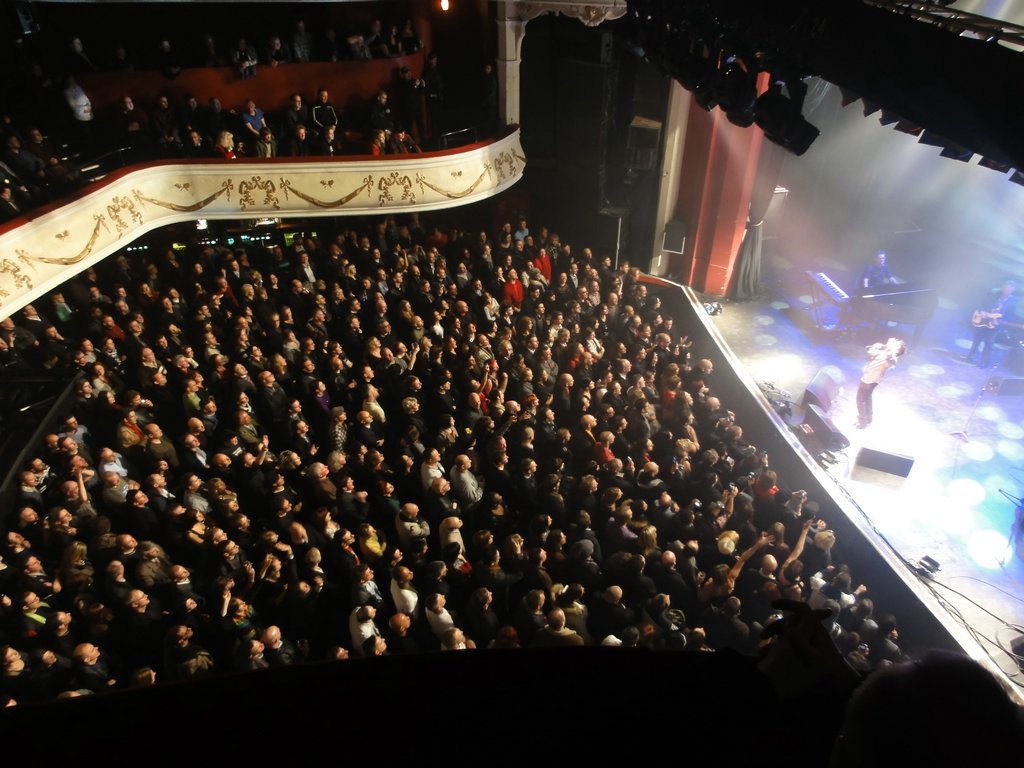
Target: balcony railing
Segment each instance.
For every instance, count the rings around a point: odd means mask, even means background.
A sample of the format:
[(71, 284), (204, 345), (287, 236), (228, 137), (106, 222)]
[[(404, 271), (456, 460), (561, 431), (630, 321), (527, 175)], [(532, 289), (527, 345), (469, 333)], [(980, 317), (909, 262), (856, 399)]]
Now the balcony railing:
[(163, 161), (127, 167), (88, 187), (73, 199), (59, 201), (0, 226), (0, 317), (5, 317), (147, 232), (168, 224), (194, 219), (223, 220), (364, 215), (396, 211), (425, 211), (455, 207), (485, 199), (509, 188), (522, 177), (526, 162), (517, 126), (500, 137), (451, 150), (424, 154), (302, 159)]

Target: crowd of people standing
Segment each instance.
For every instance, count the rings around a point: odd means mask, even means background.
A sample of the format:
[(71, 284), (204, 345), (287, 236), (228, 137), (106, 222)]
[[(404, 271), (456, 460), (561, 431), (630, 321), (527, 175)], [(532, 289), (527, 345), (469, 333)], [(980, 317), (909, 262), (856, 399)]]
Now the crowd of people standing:
[(412, 216), (378, 218), (257, 251), (208, 244), (111, 258), (0, 324), (0, 363), (8, 370), (52, 371), (77, 377), (75, 404), (25, 463), (15, 504), (5, 513), (0, 612), (4, 695), (18, 701), (307, 661), (419, 651), (597, 644), (757, 652), (761, 630), (780, 618), (774, 600), (790, 597), (830, 611), (828, 630), (841, 653), (861, 669), (903, 658), (892, 614), (875, 615), (871, 599), (832, 551), (836, 539), (804, 492), (787, 488), (715, 393), (713, 360), (693, 358), (685, 330), (630, 266), (570, 245), (548, 228), (531, 229), (525, 216), (490, 233), (428, 226)]

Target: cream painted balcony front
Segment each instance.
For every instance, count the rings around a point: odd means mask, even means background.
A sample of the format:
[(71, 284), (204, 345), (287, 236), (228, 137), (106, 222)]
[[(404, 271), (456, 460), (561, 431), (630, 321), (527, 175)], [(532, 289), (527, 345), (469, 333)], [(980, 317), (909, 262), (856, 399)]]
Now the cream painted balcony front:
[(278, 159), (257, 161), (217, 160), (186, 162), (167, 161), (126, 168), (89, 187), (79, 197), (37, 210), (0, 228), (0, 319), (7, 316), (149, 231), (168, 224), (195, 219), (222, 220), (363, 215), (443, 209), (480, 201), (506, 190), (522, 177), (526, 162), (517, 127), (502, 137), (455, 150), (417, 155), (296, 160)]

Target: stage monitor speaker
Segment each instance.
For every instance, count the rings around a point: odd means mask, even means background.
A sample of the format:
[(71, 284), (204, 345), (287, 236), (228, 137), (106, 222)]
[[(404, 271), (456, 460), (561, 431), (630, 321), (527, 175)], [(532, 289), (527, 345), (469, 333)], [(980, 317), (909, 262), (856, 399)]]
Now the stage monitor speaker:
[(1019, 396), (1024, 395), (1024, 379), (1002, 379), (998, 377), (993, 377), (988, 383), (988, 389), (990, 393), (996, 396), (1005, 397)]
[(686, 236), (686, 227), (685, 223), (679, 220), (672, 220), (666, 223), (664, 233), (662, 250), (671, 253), (683, 253), (685, 248)]
[(806, 387), (801, 406), (807, 408), (811, 405), (816, 405), (827, 413), (831, 411), (833, 403), (838, 399), (841, 384), (823, 367), (815, 375)]
[(845, 449), (850, 445), (850, 441), (840, 432), (829, 417), (820, 407), (812, 404), (806, 408), (804, 421), (811, 429), (824, 448), (830, 451), (840, 451)]
[(854, 462), (854, 469), (865, 469), (905, 479), (909, 474), (916, 460), (912, 457), (887, 451), (865, 447), (860, 448)]
[(1022, 635), (1013, 640), (1010, 641), (1010, 647), (1012, 652), (1016, 658), (1016, 661), (1021, 670), (1024, 671), (1024, 635)]

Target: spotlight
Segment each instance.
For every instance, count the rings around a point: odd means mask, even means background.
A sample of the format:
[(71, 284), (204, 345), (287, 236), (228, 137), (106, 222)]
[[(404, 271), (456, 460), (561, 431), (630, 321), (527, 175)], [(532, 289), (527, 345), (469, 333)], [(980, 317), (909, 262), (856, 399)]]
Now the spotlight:
[[(801, 115), (803, 97), (806, 92), (806, 86), (799, 80), (787, 84), (780, 81), (775, 81), (757, 101), (756, 121), (768, 139), (799, 156), (805, 153), (821, 132)], [(781, 92), (784, 84), (791, 95), (787, 96)]]
[(936, 560), (926, 555), (920, 559), (920, 565), (931, 573), (935, 573), (942, 569), (940, 565)]
[(196, 220), (196, 229), (199, 231), (204, 231), (208, 229), (208, 223), (207, 219), (201, 218)]
[(1017, 184), (1024, 185), (1024, 174), (1019, 170), (1015, 170), (1013, 174), (1009, 178), (1010, 181)]
[(703, 306), (707, 314), (713, 316), (717, 315), (721, 315), (723, 311), (722, 305), (718, 302), (703, 303), (705, 304)]
[(749, 70), (742, 57), (734, 53), (723, 52), (720, 54), (718, 76), (714, 89), (714, 93), (720, 107), (724, 111), (731, 122), (741, 127), (748, 127), (754, 123), (754, 112), (757, 98), (755, 74)]

